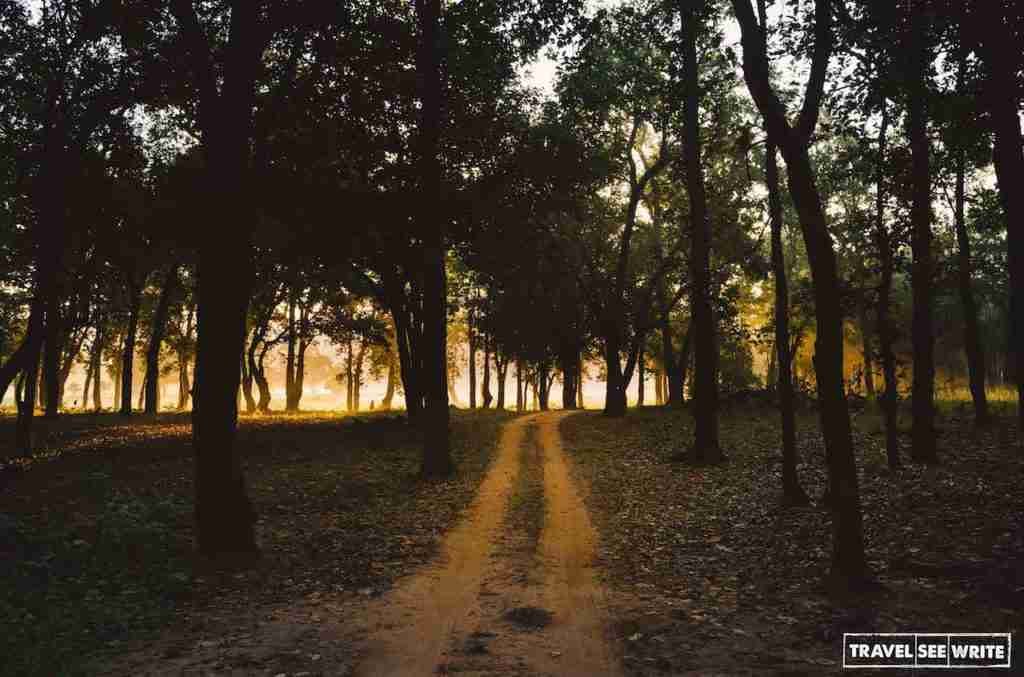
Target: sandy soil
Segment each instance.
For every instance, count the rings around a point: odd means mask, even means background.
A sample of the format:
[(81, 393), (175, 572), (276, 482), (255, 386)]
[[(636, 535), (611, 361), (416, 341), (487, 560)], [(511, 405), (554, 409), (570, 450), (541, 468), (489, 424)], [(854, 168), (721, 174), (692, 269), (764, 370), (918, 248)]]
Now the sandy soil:
[[(520, 675), (617, 675), (619, 662), (607, 639), (606, 596), (593, 570), (596, 535), (590, 519), (568, 471), (557, 428), (562, 413), (546, 413), (515, 420), (506, 427), (499, 454), (466, 518), (446, 537), (441, 560), (406, 580), (369, 610), (368, 651), (354, 672), (360, 676), (420, 675), (456, 673), (467, 675), (515, 674)], [(539, 544), (531, 547), (518, 532), (503, 525), (518, 472), (541, 472), (545, 510)], [(509, 611), (527, 608), (551, 621), (524, 626), (508, 618)], [(524, 462), (541, 461), (541, 467), (524, 467)]]

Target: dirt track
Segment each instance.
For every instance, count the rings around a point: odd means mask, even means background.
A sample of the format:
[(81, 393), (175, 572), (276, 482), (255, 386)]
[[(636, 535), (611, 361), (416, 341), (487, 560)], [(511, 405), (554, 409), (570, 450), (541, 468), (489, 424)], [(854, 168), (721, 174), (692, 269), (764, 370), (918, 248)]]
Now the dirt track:
[[(465, 518), (445, 537), (440, 559), (401, 583), (367, 610), (368, 649), (355, 671), (359, 676), (424, 675), (453, 672), (470, 675), (510, 674), (525, 675), (618, 675), (618, 660), (606, 639), (605, 595), (593, 569), (596, 533), (569, 473), (557, 429), (562, 413), (546, 413), (514, 420), (505, 428), (497, 456)], [(521, 473), (542, 473), (544, 515), (538, 544), (523, 543), (525, 536), (505, 521)], [(526, 610), (540, 616), (537, 623), (515, 623), (515, 610)], [(542, 467), (528, 465), (540, 461)]]

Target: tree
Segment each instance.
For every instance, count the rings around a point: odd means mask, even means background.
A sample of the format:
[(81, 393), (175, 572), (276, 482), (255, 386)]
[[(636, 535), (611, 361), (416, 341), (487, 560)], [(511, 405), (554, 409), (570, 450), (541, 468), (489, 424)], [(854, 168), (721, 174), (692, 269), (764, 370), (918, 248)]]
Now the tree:
[(695, 362), (693, 394), (695, 436), (693, 450), (694, 460), (700, 463), (719, 463), (723, 458), (719, 443), (718, 418), (718, 349), (715, 336), (715, 320), (712, 313), (710, 269), (711, 247), (711, 229), (706, 200), (701, 154), (700, 126), (699, 121), (700, 93), (698, 87), (697, 39), (704, 2), (682, 1), (680, 5), (683, 28), (684, 118), (683, 153), (690, 210), (689, 220), (691, 241), (690, 265), (691, 269), (691, 307)]
[(768, 60), (764, 54), (764, 28), (758, 24), (749, 0), (733, 0), (732, 4), (741, 28), (744, 77), (752, 97), (765, 120), (769, 137), (778, 145), (786, 162), (789, 191), (797, 210), (813, 279), (817, 332), (814, 364), (817, 381), (821, 422), (825, 444), (829, 479), (830, 504), (833, 518), (833, 547), (831, 573), (836, 582), (845, 585), (858, 585), (868, 577), (868, 569), (865, 557), (861, 510), (849, 415), (843, 383), (843, 339), (841, 311), (835, 301), (840, 296), (835, 256), (825, 214), (808, 153), (812, 133), (818, 118), (833, 40), (832, 23), (832, 3), (828, 0), (814, 0), (814, 45), (811, 66), (803, 103), (796, 124), (788, 122), (785, 108), (772, 85)]

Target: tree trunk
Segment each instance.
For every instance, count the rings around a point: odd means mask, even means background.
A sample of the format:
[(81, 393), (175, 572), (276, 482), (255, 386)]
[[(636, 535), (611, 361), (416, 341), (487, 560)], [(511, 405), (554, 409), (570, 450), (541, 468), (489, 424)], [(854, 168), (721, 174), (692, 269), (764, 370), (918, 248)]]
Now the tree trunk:
[(663, 386), (664, 380), (662, 371), (657, 368), (654, 371), (654, 379), (655, 391), (656, 405), (661, 407), (664, 403), (664, 397)]
[(392, 407), (393, 398), (395, 393), (396, 374), (395, 357), (394, 352), (389, 351), (386, 390), (382, 403), (382, 408), (389, 411)]
[[(978, 312), (972, 286), (973, 267), (972, 267), (970, 242), (966, 226), (965, 211), (966, 192), (965, 187), (966, 160), (964, 149), (958, 149), (956, 160), (954, 223), (958, 247), (957, 257), (959, 290), (964, 316), (964, 342), (969, 375), (969, 382), (975, 413), (975, 424), (980, 426), (989, 423), (989, 416), (985, 385), (985, 362), (978, 324)], [(961, 60), (958, 76), (958, 92), (962, 90), (964, 64)]]
[[(691, 311), (695, 358), (693, 407), (694, 423), (693, 460), (699, 463), (717, 463), (723, 459), (719, 443), (718, 405), (718, 355), (711, 298), (710, 260), (711, 234), (709, 215), (707, 210), (701, 154), (699, 110), (701, 96), (698, 84), (698, 64), (696, 50), (698, 27), (697, 3), (687, 2), (682, 5), (682, 18), (684, 31), (683, 62), (685, 98), (684, 111), (684, 158), (687, 194), (689, 199), (689, 220), (691, 244)], [(682, 237), (686, 237), (686, 224), (682, 224)]]
[(508, 358), (499, 361), (496, 353), (495, 359), (496, 365), (497, 393), (496, 406), (497, 410), (505, 410), (505, 392), (507, 371), (509, 362)]
[(132, 404), (134, 369), (134, 357), (138, 324), (142, 295), (142, 283), (139, 286), (131, 290), (131, 296), (128, 326), (125, 334), (122, 353), (121, 382), (121, 394), (122, 392), (120, 414), (129, 417), (132, 413)]
[(789, 330), (789, 298), (782, 238), (782, 225), (783, 213), (775, 145), (770, 140), (766, 145), (766, 181), (768, 188), (769, 212), (771, 231), (771, 260), (775, 285), (774, 296), (775, 354), (778, 365), (778, 394), (782, 433), (782, 493), (784, 505), (807, 505), (809, 500), (799, 481), (797, 470), (796, 430), (794, 396), (792, 377)]
[(420, 37), (416, 69), (420, 91), (419, 162), (423, 212), (422, 225), (424, 278), (423, 300), (424, 332), (423, 360), (424, 370), (423, 393), (425, 397), (424, 425), (423, 476), (440, 477), (451, 475), (454, 469), (449, 447), (449, 416), (446, 375), (447, 367), (447, 334), (445, 248), (445, 225), (440, 144), (443, 111), (442, 92), (442, 67), (441, 0), (416, 0), (415, 4)]
[(870, 325), (868, 317), (868, 308), (866, 303), (860, 303), (858, 308), (859, 318), (859, 328), (861, 335), (862, 342), (863, 372), (866, 396), (872, 399), (875, 397), (876, 393), (874, 378), (874, 369), (873, 352), (871, 344), (871, 334)]
[(355, 390), (354, 377), (355, 379), (353, 342), (350, 337), (347, 342), (346, 369), (346, 411), (350, 413), (354, 411), (354, 394)]
[(808, 85), (798, 124), (794, 129), (786, 119), (785, 109), (772, 87), (762, 28), (758, 24), (749, 0), (731, 0), (742, 31), (744, 78), (767, 127), (769, 137), (779, 145), (786, 163), (789, 189), (799, 217), (812, 276), (817, 332), (814, 364), (817, 378), (821, 424), (825, 444), (833, 529), (832, 576), (835, 582), (845, 587), (857, 587), (868, 577), (858, 483), (849, 414), (843, 386), (843, 348), (842, 311), (836, 301), (841, 296), (835, 256), (825, 214), (809, 158), (809, 144), (816, 122), (833, 42), (831, 23), (832, 6), (830, 0), (815, 0), (815, 41)]
[(1016, 67), (1010, 67), (1005, 61), (1016, 56), (1019, 61), (1020, 48), (1005, 12), (997, 23), (986, 21), (977, 26), (980, 42), (980, 53), (986, 70), (985, 99), (991, 118), (991, 126), (994, 134), (993, 158), (1000, 198), (1006, 218), (1007, 230), (1006, 244), (1010, 295), (1009, 304), (1009, 353), (1013, 358), (1013, 372), (1010, 378), (1016, 382), (1018, 394), (1018, 441), (1024, 446), (1024, 340), (1024, 234), (1021, 229), (1024, 222), (1024, 195), (1017, 184), (1024, 173), (1024, 149), (1018, 112), (1020, 103)]
[(482, 405), (484, 409), (488, 409), (494, 398), (490, 389), (491, 377), (491, 342), (490, 337), (485, 336), (484, 341), (483, 366), (482, 395)]
[(584, 375), (585, 375), (582, 355), (582, 351), (578, 356), (577, 381), (577, 405), (579, 409), (584, 409), (584, 400), (583, 393)]
[(522, 373), (520, 360), (516, 359), (516, 368), (515, 372), (516, 378), (516, 412), (523, 412), (525, 405), (524, 398)]
[(679, 401), (680, 405), (684, 402), (690, 363), (691, 363), (692, 329), (692, 323), (686, 330), (680, 355), (678, 374)]
[[(188, 406), (189, 400), (191, 396), (191, 388), (188, 371), (189, 359), (184, 350), (178, 350), (179, 386), (177, 411), (184, 411)], [(250, 379), (253, 372), (249, 371)]]
[(913, 313), (912, 319), (913, 369), (912, 396), (912, 458), (919, 462), (937, 462), (934, 399), (934, 336), (932, 306), (934, 301), (932, 257), (930, 143), (927, 133), (927, 82), (930, 53), (928, 46), (929, 10), (919, 1), (908, 3), (908, 17), (910, 32), (907, 58), (908, 66), (907, 128), (911, 157), (911, 185), (912, 201), (910, 213), (911, 228)]
[(549, 367), (545, 362), (539, 366), (537, 375), (538, 385), (538, 397), (539, 409), (542, 411), (549, 411), (549, 388), (550, 382), (548, 379), (549, 371)]
[(626, 390), (622, 370), (618, 340), (613, 332), (605, 337), (605, 357), (607, 377), (606, 382), (606, 398), (604, 410), (605, 416), (620, 417), (625, 415), (627, 409)]
[(295, 295), (294, 290), (289, 290), (287, 306), (288, 310), (287, 321), (287, 339), (285, 381), (285, 393), (286, 397), (285, 412), (292, 412), (296, 411), (295, 390), (296, 343), (297, 339), (296, 333), (295, 302)]
[(898, 436), (898, 387), (891, 321), (891, 295), (894, 264), (891, 239), (885, 221), (885, 172), (887, 149), (886, 135), (888, 130), (889, 112), (884, 98), (881, 103), (881, 119), (876, 166), (876, 186), (875, 225), (881, 272), (876, 311), (876, 316), (884, 381), (884, 391), (881, 402), (886, 431), (886, 449), (889, 468), (895, 470), (901, 466)]
[(562, 409), (571, 410), (577, 408), (578, 390), (580, 386), (580, 377), (578, 359), (579, 351), (574, 348), (567, 347), (563, 345), (560, 350), (560, 355), (559, 359), (563, 382), (562, 397)]
[[(99, 413), (102, 409), (101, 389), (102, 383), (101, 379), (102, 371), (102, 355), (105, 344), (105, 332), (104, 327), (101, 323), (97, 328), (97, 331), (90, 360), (90, 365), (93, 372), (92, 389), (92, 398), (95, 411)], [(83, 400), (83, 409), (87, 408), (87, 401), (88, 393), (87, 392)]]
[(159, 385), (159, 355), (164, 336), (171, 298), (174, 293), (178, 280), (178, 272), (179, 266), (176, 262), (169, 268), (154, 314), (151, 327), (150, 340), (147, 352), (145, 401), (144, 410), (146, 414), (156, 414)]
[(470, 308), (467, 318), (468, 329), (469, 371), (468, 377), (469, 381), (469, 405), (470, 409), (475, 409), (477, 405), (476, 392), (476, 332), (474, 324), (474, 310)]
[(52, 303), (47, 303), (45, 338), (43, 356), (43, 386), (40, 390), (45, 418), (53, 418), (58, 416), (61, 403), (60, 382), (59, 374), (62, 354), (66, 338), (58, 312), (58, 305), (54, 299)]
[(353, 367), (353, 411), (356, 412), (360, 411), (361, 405), (361, 391), (363, 367), (365, 355), (365, 342), (361, 341), (359, 350), (357, 352)]
[[(253, 375), (248, 366), (248, 357), (246, 351), (240, 356), (241, 366), (241, 385), (242, 395), (246, 405), (246, 413), (251, 414), (255, 412), (256, 408), (256, 402), (253, 393)], [(180, 386), (181, 374), (179, 369), (179, 404), (181, 399)]]
[(637, 366), (638, 383), (637, 384), (637, 406), (640, 407), (644, 406), (645, 396), (645, 355), (641, 346)]

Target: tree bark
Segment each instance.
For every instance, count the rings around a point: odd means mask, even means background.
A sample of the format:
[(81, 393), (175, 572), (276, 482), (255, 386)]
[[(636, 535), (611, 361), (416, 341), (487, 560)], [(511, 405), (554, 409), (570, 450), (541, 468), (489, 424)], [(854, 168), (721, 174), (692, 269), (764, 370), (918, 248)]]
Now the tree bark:
[(243, 349), (247, 309), (253, 277), (250, 255), (254, 216), (247, 188), (255, 99), (255, 80), (269, 33), (260, 23), (260, 3), (232, 2), (220, 78), (192, 0), (175, 0), (171, 6), (187, 44), (197, 82), (202, 147), (206, 154), (209, 224), (198, 244), (197, 293), (198, 333), (192, 420), (196, 466), (195, 509), (199, 552), (212, 557), (250, 557), (257, 552), (254, 534), (255, 515), (247, 493), (236, 443), (240, 365), (238, 357)]
[(485, 335), (484, 340), (483, 365), (482, 394), (482, 405), (484, 409), (488, 409), (493, 401), (493, 395), (490, 388), (491, 380), (491, 338)]
[(873, 351), (871, 343), (871, 326), (868, 317), (868, 303), (859, 303), (858, 314), (859, 312), (859, 329), (861, 334), (862, 346), (862, 367), (866, 396), (871, 399), (874, 399), (876, 395), (876, 390), (874, 378), (874, 368)]
[[(789, 305), (788, 284), (782, 239), (782, 225), (783, 213), (779, 182), (776, 146), (770, 141), (766, 145), (766, 181), (768, 188), (769, 212), (771, 232), (771, 262), (775, 284), (774, 297), (775, 351), (778, 367), (778, 381), (777, 386), (782, 433), (782, 493), (784, 505), (807, 505), (809, 500), (799, 481), (797, 473), (795, 403), (792, 375), (789, 330)], [(758, 0), (763, 23), (765, 14), (763, 0)]]
[[(717, 463), (723, 459), (719, 443), (718, 402), (718, 357), (715, 326), (711, 301), (710, 257), (711, 245), (710, 219), (707, 209), (701, 154), (699, 111), (701, 97), (698, 82), (698, 65), (696, 47), (698, 28), (698, 4), (702, 9), (704, 2), (682, 2), (681, 7), (684, 34), (683, 61), (685, 99), (684, 110), (684, 163), (686, 171), (686, 187), (690, 205), (689, 218), (691, 245), (691, 311), (695, 358), (693, 407), (694, 423), (693, 460), (699, 463)], [(686, 224), (682, 224), (682, 237), (686, 237)]]
[(930, 54), (928, 35), (930, 24), (929, 9), (918, 0), (908, 2), (909, 39), (907, 59), (907, 128), (911, 157), (911, 185), (912, 201), (910, 213), (911, 228), (913, 313), (912, 318), (913, 368), (912, 397), (912, 458), (919, 462), (937, 462), (934, 399), (934, 334), (932, 312), (934, 297), (933, 284), (930, 143), (927, 133), (927, 83)]
[(888, 131), (889, 113), (884, 97), (881, 103), (881, 120), (878, 143), (878, 156), (876, 162), (876, 191), (875, 220), (876, 238), (881, 271), (876, 310), (876, 316), (884, 381), (884, 390), (881, 402), (886, 432), (886, 449), (889, 468), (895, 470), (901, 466), (898, 436), (898, 386), (893, 345), (894, 340), (890, 317), (891, 313), (891, 295), (894, 266), (891, 238), (885, 222), (885, 171), (887, 152), (886, 135)]
[(1000, 198), (1006, 218), (1007, 228), (1007, 253), (1010, 296), (1009, 311), (1009, 353), (1014, 358), (1011, 378), (1016, 382), (1018, 394), (1018, 440), (1024, 446), (1024, 234), (1021, 229), (1024, 222), (1024, 195), (1017, 185), (1024, 172), (1024, 150), (1019, 115), (1019, 90), (1016, 74), (1017, 66), (1011, 67), (1006, 61), (1015, 57), (1018, 64), (1020, 49), (1004, 5), (993, 2), (1001, 8), (998, 22), (980, 21), (975, 27), (986, 74), (985, 101), (991, 117), (991, 126), (994, 134), (993, 159)]
[(382, 401), (382, 408), (385, 410), (391, 410), (395, 391), (396, 373), (395, 357), (394, 352), (389, 350), (388, 357), (388, 368), (385, 394)]
[[(954, 223), (958, 248), (957, 254), (959, 291), (964, 315), (964, 343), (969, 376), (969, 381), (975, 415), (975, 424), (979, 426), (986, 425), (990, 420), (985, 386), (985, 361), (978, 323), (978, 313), (972, 285), (973, 270), (969, 235), (967, 231), (965, 213), (966, 191), (966, 152), (961, 148), (956, 151)], [(963, 71), (965, 67), (962, 60), (958, 72), (958, 92), (962, 92)]]
[(808, 84), (798, 122), (794, 128), (786, 118), (785, 108), (772, 87), (768, 60), (765, 56), (764, 31), (758, 24), (749, 0), (731, 0), (741, 27), (744, 77), (753, 98), (765, 121), (769, 137), (779, 145), (786, 163), (789, 190), (798, 213), (812, 275), (817, 330), (815, 364), (819, 398), (819, 408), (826, 451), (833, 530), (831, 573), (834, 582), (844, 587), (856, 587), (865, 582), (869, 574), (865, 556), (861, 508), (849, 413), (843, 386), (843, 348), (842, 315), (837, 299), (840, 291), (835, 256), (825, 214), (809, 158), (809, 144), (817, 119), (833, 42), (830, 0), (815, 0), (815, 40)]
[(470, 409), (475, 409), (477, 405), (476, 392), (476, 352), (477, 348), (476, 331), (474, 320), (475, 313), (472, 307), (468, 310), (467, 321), (468, 346), (469, 356), (469, 372), (468, 376), (469, 384), (469, 405)]
[(638, 377), (637, 390), (637, 406), (640, 407), (644, 406), (645, 398), (645, 358), (643, 349), (641, 346), (637, 364), (637, 373)]
[(422, 474), (428, 477), (443, 477), (453, 474), (454, 468), (449, 446), (449, 413), (447, 391), (447, 339), (444, 200), (442, 196), (443, 182), (440, 152), (440, 138), (443, 112), (442, 93), (442, 65), (441, 0), (416, 0), (415, 6), (420, 36), (416, 67), (421, 103), (419, 127), (419, 165), (424, 217), (421, 221), (424, 274), (423, 303), (424, 327), (424, 375), (423, 392), (425, 399)]
[(121, 399), (120, 414), (129, 417), (132, 413), (132, 402), (134, 371), (134, 358), (138, 324), (142, 295), (142, 284), (131, 289), (131, 295), (128, 325), (124, 338), (121, 363)]
[(157, 406), (159, 386), (159, 355), (165, 333), (167, 319), (171, 298), (174, 293), (178, 280), (179, 264), (175, 263), (169, 268), (154, 314), (151, 327), (149, 346), (147, 352), (145, 401), (144, 410), (146, 414), (152, 415), (157, 413)]
[(297, 405), (295, 400), (296, 358), (296, 346), (297, 342), (295, 313), (296, 307), (295, 294), (294, 290), (289, 290), (287, 306), (288, 312), (286, 360), (285, 387), (286, 402), (285, 412), (296, 412)]

